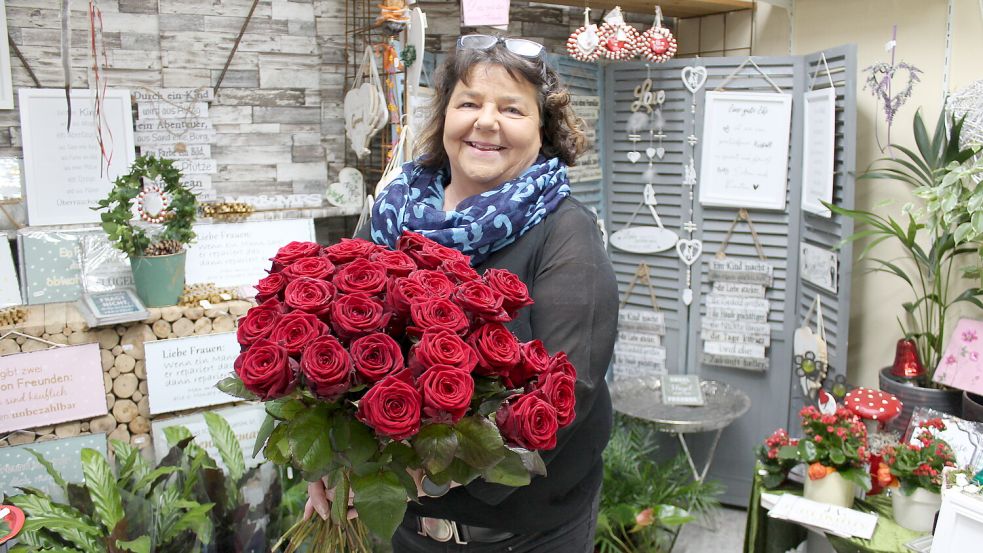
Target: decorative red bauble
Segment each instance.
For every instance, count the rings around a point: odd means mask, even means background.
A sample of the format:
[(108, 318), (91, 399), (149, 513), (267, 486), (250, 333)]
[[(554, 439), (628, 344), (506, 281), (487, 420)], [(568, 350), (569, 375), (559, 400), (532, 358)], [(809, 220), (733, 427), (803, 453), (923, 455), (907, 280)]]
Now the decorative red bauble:
[(663, 54), (667, 51), (669, 47), (668, 43), (665, 38), (661, 36), (657, 36), (652, 39), (650, 43), (650, 48), (654, 53), (659, 55)]
[(918, 354), (916, 344), (913, 339), (902, 339), (897, 342), (895, 359), (890, 373), (894, 376), (906, 379), (915, 379), (922, 378), (925, 374), (925, 369), (920, 360)]

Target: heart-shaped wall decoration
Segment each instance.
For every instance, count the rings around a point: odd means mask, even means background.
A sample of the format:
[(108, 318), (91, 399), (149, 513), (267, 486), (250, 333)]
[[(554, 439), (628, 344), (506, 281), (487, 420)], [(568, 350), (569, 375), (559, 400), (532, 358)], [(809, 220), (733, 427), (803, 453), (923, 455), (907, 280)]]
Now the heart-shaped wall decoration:
[(664, 156), (666, 151), (664, 147), (659, 147), (657, 148), (656, 149), (656, 155), (657, 155), (659, 159), (663, 159)]
[(702, 253), (702, 241), (695, 239), (680, 239), (676, 244), (676, 249), (680, 259), (688, 266), (692, 266), (699, 258)]
[(656, 148), (650, 147), (646, 149), (646, 154), (649, 159), (651, 159), (656, 156), (657, 152)]
[(700, 66), (688, 66), (683, 68), (681, 74), (684, 85), (691, 93), (695, 94), (705, 83), (707, 79), (707, 71), (706, 67)]
[(641, 156), (640, 152), (636, 151), (631, 151), (627, 153), (627, 157), (632, 163), (636, 163), (640, 158)]

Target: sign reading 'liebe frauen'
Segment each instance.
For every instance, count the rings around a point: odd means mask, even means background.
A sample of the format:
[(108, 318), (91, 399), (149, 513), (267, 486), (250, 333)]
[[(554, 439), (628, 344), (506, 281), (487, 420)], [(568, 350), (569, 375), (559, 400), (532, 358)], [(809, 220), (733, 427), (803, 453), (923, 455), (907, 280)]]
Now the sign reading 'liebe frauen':
[(98, 343), (92, 343), (0, 357), (0, 433), (105, 415), (107, 411), (100, 354)]
[(223, 333), (149, 342), (145, 346), (149, 405), (151, 415), (232, 402), (238, 399), (217, 389), (215, 384), (233, 371), (233, 363), (240, 350), (235, 332)]

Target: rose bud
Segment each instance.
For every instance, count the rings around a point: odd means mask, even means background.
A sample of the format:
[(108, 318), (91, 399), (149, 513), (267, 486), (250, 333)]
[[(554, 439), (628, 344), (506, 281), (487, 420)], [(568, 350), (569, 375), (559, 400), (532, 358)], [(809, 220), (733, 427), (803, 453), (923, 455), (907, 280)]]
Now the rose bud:
[(418, 383), (421, 390), (423, 405), (423, 413), (431, 422), (453, 424), (459, 421), (467, 412), (473, 395), (474, 383), (470, 373), (445, 365), (435, 365), (426, 370), (419, 378)]
[(458, 286), (452, 297), (465, 312), (482, 321), (493, 322), (510, 322), (510, 318), (503, 308), (503, 296), (495, 291), (490, 287), (479, 281), (466, 281)]
[(247, 389), (258, 396), (260, 400), (266, 401), (282, 397), (292, 392), (297, 384), (299, 363), (290, 357), (286, 349), (268, 340), (263, 339), (256, 342), (238, 356), (234, 363), (234, 370)]
[(295, 311), (283, 316), (277, 324), (271, 336), (271, 340), (281, 345), (293, 356), (299, 355), (308, 343), (321, 336), (329, 333), (328, 326), (315, 315), (300, 311)]
[(550, 363), (547, 372), (551, 373), (554, 372), (559, 372), (568, 375), (576, 380), (577, 375), (575, 367), (569, 362), (566, 352), (558, 352), (550, 361)]
[(237, 339), (241, 346), (247, 347), (260, 339), (268, 338), (283, 315), (285, 308), (277, 299), (269, 299), (259, 305), (250, 308), (245, 316), (238, 322)]
[(321, 246), (314, 242), (305, 242), (293, 241), (278, 249), (277, 254), (270, 260), (274, 263), (272, 272), (278, 272), (282, 270), (286, 267), (302, 258), (318, 256), (321, 250)]
[(330, 314), (331, 325), (337, 335), (344, 340), (351, 340), (367, 334), (379, 331), (385, 327), (390, 318), (390, 314), (386, 313), (382, 304), (367, 294), (360, 293), (339, 296), (331, 305)]
[(284, 292), (284, 302), (293, 309), (310, 313), (320, 316), (329, 310), (332, 301), (336, 295), (336, 289), (331, 283), (318, 279), (303, 277), (289, 282)]
[(470, 373), (477, 364), (477, 356), (473, 348), (466, 343), (454, 332), (444, 329), (439, 329), (424, 332), (420, 340), (410, 351), (409, 367), (415, 377), (422, 374), (425, 370), (437, 365), (446, 365)]
[(255, 286), (257, 293), (255, 299), (260, 305), (269, 299), (274, 298), (282, 300), (282, 292), (286, 286), (288, 280), (282, 271), (277, 273), (272, 273), (260, 280)]
[(295, 279), (303, 277), (318, 279), (325, 279), (335, 272), (335, 268), (329, 259), (322, 257), (307, 257), (296, 261), (284, 269), (282, 274), (289, 279)]
[(347, 351), (335, 337), (328, 335), (324, 335), (311, 342), (304, 350), (300, 362), (301, 370), (307, 388), (318, 398), (327, 401), (333, 401), (350, 389), (352, 381), (353, 367), (352, 361)]
[(389, 335), (381, 333), (373, 333), (354, 340), (349, 348), (359, 382), (370, 384), (380, 380), (389, 374), (404, 368), (404, 360), (399, 343)]
[(415, 263), (409, 256), (403, 252), (395, 250), (382, 250), (374, 253), (368, 258), (372, 261), (381, 264), (385, 269), (388, 275), (394, 277), (403, 277), (407, 276), (413, 271), (418, 268)]
[(514, 274), (509, 271), (502, 269), (487, 269), (483, 275), (483, 280), (494, 290), (503, 295), (503, 308), (509, 313), (510, 317), (514, 318), (516, 312), (521, 308), (533, 304), (533, 301), (528, 294), (528, 290), (525, 284)]
[(546, 450), (553, 449), (556, 444), (556, 434), (558, 427), (556, 410), (543, 396), (541, 391), (531, 393), (512, 396), (502, 406), (495, 415), (496, 423), (504, 439), (508, 443), (531, 450)]
[(516, 337), (501, 323), (486, 323), (476, 330), (467, 338), (467, 343), (473, 347), (478, 357), (478, 362), (475, 372), (488, 376), (503, 376), (508, 375), (515, 365), (519, 363), (521, 356), (519, 343)]
[(336, 265), (340, 265), (348, 263), (361, 258), (367, 259), (371, 254), (383, 248), (377, 245), (372, 242), (360, 239), (343, 239), (338, 243), (324, 248), (322, 255), (326, 257)]
[(419, 431), (421, 419), (421, 394), (413, 384), (412, 376), (405, 370), (390, 375), (373, 385), (359, 401), (356, 417), (379, 435), (397, 440), (405, 439), (413, 436)]
[(428, 330), (442, 328), (449, 330), (463, 336), (469, 329), (470, 323), (464, 311), (453, 302), (448, 299), (439, 298), (437, 299), (419, 300), (412, 303), (410, 311), (410, 323), (407, 328), (407, 334), (414, 337), (418, 337)]

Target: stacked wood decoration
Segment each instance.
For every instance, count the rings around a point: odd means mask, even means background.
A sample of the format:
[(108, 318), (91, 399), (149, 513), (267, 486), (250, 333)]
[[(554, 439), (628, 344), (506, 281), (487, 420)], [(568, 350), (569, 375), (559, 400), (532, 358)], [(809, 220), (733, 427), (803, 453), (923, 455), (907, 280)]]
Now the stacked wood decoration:
[[(656, 378), (666, 372), (666, 350), (662, 343), (666, 331), (665, 316), (659, 308), (655, 291), (650, 278), (650, 268), (644, 261), (638, 265), (635, 275), (624, 294), (619, 310), (618, 333), (615, 345), (612, 369), (615, 380), (646, 379)], [(635, 286), (640, 282), (648, 288), (648, 295), (651, 302), (652, 309), (640, 309), (626, 308)]]

